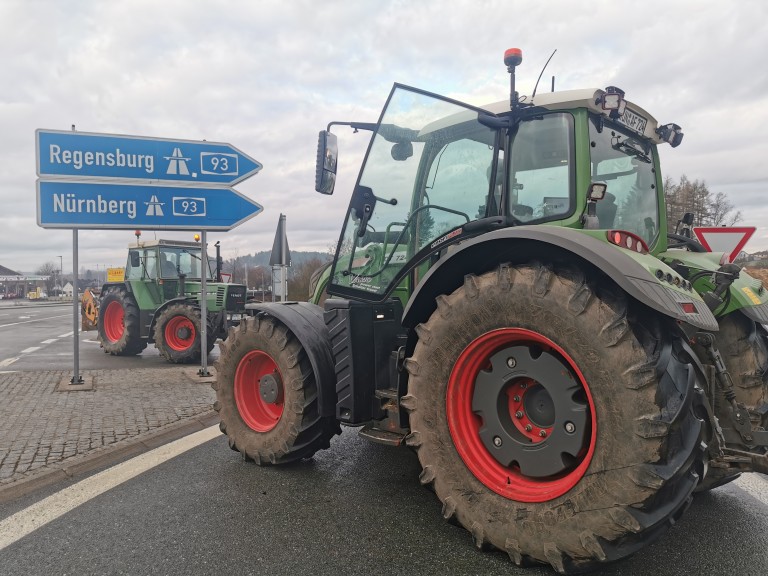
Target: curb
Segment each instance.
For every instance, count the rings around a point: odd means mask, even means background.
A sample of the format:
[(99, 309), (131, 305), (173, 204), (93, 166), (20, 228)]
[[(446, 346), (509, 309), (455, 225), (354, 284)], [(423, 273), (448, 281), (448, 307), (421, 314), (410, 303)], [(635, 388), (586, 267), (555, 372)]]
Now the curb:
[(102, 447), (92, 452), (44, 467), (6, 485), (0, 485), (0, 503), (6, 503), (64, 480), (73, 480), (124, 461), (211, 426), (219, 422), (218, 414), (214, 409), (170, 424), (127, 440), (118, 445)]

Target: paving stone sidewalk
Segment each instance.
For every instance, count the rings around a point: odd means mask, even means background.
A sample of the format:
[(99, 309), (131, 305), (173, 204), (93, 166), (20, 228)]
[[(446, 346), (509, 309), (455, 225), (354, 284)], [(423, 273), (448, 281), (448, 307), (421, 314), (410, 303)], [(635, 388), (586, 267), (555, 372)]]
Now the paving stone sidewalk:
[[(216, 396), (210, 385), (210, 379), (200, 378), (192, 366), (113, 370), (83, 370), (82, 375), (87, 385), (76, 389), (68, 384), (72, 375), (71, 371), (47, 371), (0, 373), (0, 495), (9, 488), (44, 475), (47, 469), (66, 470), (68, 464), (89, 458), (94, 466), (99, 457), (117, 451), (140, 452), (160, 442), (160, 437), (174, 430), (182, 430), (175, 435), (182, 435), (184, 424), (192, 424), (199, 428), (217, 422), (216, 413), (211, 410)], [(143, 439), (146, 447), (137, 446)]]

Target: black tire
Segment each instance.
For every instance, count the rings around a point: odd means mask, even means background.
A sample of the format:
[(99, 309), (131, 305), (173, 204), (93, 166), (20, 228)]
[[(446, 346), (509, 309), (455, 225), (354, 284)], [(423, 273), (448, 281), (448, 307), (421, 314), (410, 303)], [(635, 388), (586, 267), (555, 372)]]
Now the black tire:
[[(154, 332), (155, 346), (164, 358), (173, 363), (191, 363), (199, 361), (201, 357), (201, 311), (196, 307), (186, 304), (172, 304), (162, 311), (156, 322)], [(210, 323), (207, 327), (207, 350), (209, 354), (215, 343), (216, 337)]]
[[(768, 401), (768, 336), (764, 327), (750, 319), (737, 310), (719, 320), (720, 329), (716, 335), (716, 341), (726, 366), (733, 380), (737, 403), (744, 404), (753, 414), (764, 408)], [(697, 490), (702, 491), (710, 490), (731, 482), (740, 476), (740, 472), (725, 468), (710, 467)], [(717, 414), (726, 401), (722, 393), (717, 388), (715, 400)], [(759, 422), (753, 417), (753, 423), (768, 430), (768, 411), (765, 411)], [(739, 445), (737, 448), (747, 449)]]
[(305, 350), (290, 330), (278, 320), (268, 316), (247, 317), (236, 327), (230, 328), (227, 338), (220, 345), (220, 355), (216, 364), (217, 378), (213, 385), (217, 398), (214, 407), (219, 413), (221, 431), (227, 435), (230, 447), (240, 452), (245, 459), (260, 465), (284, 464), (311, 457), (317, 450), (329, 448), (331, 437), (341, 432), (338, 424), (333, 417), (321, 417), (316, 378)]
[(432, 487), (443, 505), (443, 517), (456, 520), (470, 531), (478, 548), (490, 546), (505, 551), (518, 566), (533, 561), (548, 563), (560, 573), (580, 571), (629, 555), (655, 539), (678, 518), (690, 503), (702, 466), (701, 421), (694, 416), (692, 407), (696, 374), (689, 361), (691, 357), (673, 323), (646, 310), (638, 316), (629, 311), (621, 292), (598, 291), (575, 270), (558, 270), (536, 263), (513, 267), (506, 265), (481, 276), (466, 276), (464, 285), (448, 296), (438, 296), (436, 312), (416, 329), (419, 339), (406, 367), (410, 375), (408, 394), (400, 401), (410, 414), (411, 433), (406, 442), (416, 448), (423, 470), (419, 480)]
[[(716, 336), (721, 354), (734, 382), (737, 402), (742, 403), (751, 411), (757, 411), (764, 408), (768, 402), (768, 335), (765, 328), (737, 311), (726, 316), (719, 320), (720, 329)], [(768, 428), (768, 413), (765, 413), (758, 425)]]
[(120, 356), (130, 356), (140, 354), (147, 346), (147, 339), (142, 338), (140, 332), (140, 324), (139, 309), (132, 295), (129, 294), (125, 287), (120, 286), (108, 289), (101, 299), (99, 306), (98, 327), (98, 335), (100, 343), (105, 353)]

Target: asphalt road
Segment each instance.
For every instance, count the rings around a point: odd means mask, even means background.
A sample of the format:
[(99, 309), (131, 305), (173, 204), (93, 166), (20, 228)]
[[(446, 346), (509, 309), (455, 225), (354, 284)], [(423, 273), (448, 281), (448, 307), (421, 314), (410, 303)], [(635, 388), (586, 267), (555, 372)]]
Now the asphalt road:
[[(553, 574), (548, 568), (517, 569), (502, 553), (476, 551), (468, 532), (443, 521), (437, 498), (417, 482), (420, 468), (412, 451), (380, 446), (359, 438), (355, 429), (348, 429), (311, 460), (287, 467), (261, 468), (245, 462), (227, 447), (226, 438), (219, 436), (97, 496), (0, 550), (0, 575), (57, 574), (294, 574), (298, 575), (353, 574)], [(678, 524), (661, 539), (634, 556), (599, 572), (608, 575), (763, 575), (768, 573), (768, 479), (753, 475), (699, 497)], [(0, 308), (0, 363), (16, 358), (0, 370), (59, 369), (72, 362), (72, 307)], [(119, 358), (102, 354), (92, 332), (81, 335), (81, 366), (85, 368), (166, 365), (152, 346), (137, 358)], [(0, 505), (0, 522), (74, 483), (73, 479), (16, 501)]]
[[(0, 551), (0, 575), (55, 574), (280, 574), (311, 575), (364, 574), (540, 575), (553, 573), (542, 567), (518, 569), (502, 553), (477, 551), (466, 531), (443, 521), (436, 497), (418, 483), (419, 466), (415, 455), (406, 448), (395, 449), (369, 443), (350, 428), (311, 460), (287, 467), (261, 468), (244, 462), (219, 436), (120, 485), (91, 500)], [(658, 541), (632, 557), (598, 572), (607, 575), (765, 575), (768, 571), (768, 506), (733, 484), (698, 497), (683, 519)], [(44, 496), (40, 494), (0, 507), (0, 518), (5, 518)]]
[[(74, 348), (73, 336), (74, 332), (72, 305), (68, 304), (36, 306), (32, 305), (0, 307), (0, 371), (53, 370), (73, 368)], [(144, 350), (139, 356), (121, 357), (104, 354), (99, 345), (96, 331), (83, 332), (79, 332), (79, 369), (113, 369), (149, 367), (173, 367), (159, 355), (153, 344)], [(218, 347), (211, 352), (209, 366), (218, 357)]]

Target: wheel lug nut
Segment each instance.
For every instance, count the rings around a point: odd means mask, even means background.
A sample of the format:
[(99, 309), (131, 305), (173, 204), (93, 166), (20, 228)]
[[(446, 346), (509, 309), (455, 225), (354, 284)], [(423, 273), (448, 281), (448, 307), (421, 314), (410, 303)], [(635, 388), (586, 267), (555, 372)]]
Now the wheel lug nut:
[(525, 430), (528, 432), (532, 431), (532, 425), (529, 424), (525, 426)]
[(520, 397), (519, 395), (515, 395), (514, 394), (513, 399), (515, 402), (519, 402), (520, 401)]
[(566, 422), (564, 426), (566, 432), (571, 433), (573, 433), (575, 430), (575, 425), (571, 422)]
[(496, 447), (500, 447), (502, 445), (502, 441), (500, 437), (496, 436), (495, 435), (493, 439), (493, 443)]
[(521, 383), (519, 384), (521, 385), (519, 385), (521, 389), (526, 389), (527, 387), (527, 383), (523, 382)]
[(509, 357), (506, 362), (508, 367), (510, 368), (514, 368), (516, 365), (516, 359), (513, 357)]
[(547, 432), (545, 430), (541, 430), (539, 433), (539, 436), (543, 438), (547, 436)]
[(521, 419), (523, 417), (523, 413), (522, 411), (518, 411), (515, 413), (515, 417), (519, 419)]

